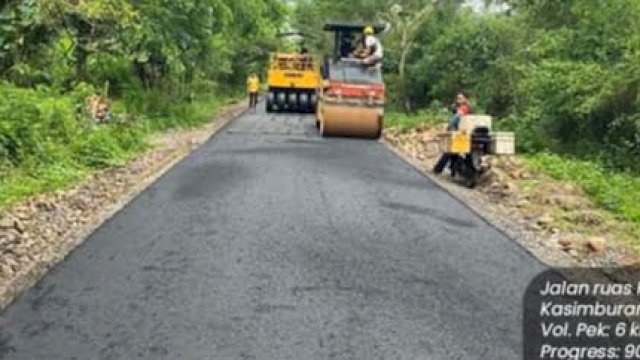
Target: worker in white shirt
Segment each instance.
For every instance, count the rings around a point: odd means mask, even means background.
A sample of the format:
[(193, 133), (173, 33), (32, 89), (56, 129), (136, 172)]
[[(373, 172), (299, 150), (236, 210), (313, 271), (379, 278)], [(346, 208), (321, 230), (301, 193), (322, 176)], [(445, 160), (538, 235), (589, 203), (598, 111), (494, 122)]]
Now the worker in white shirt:
[(382, 45), (379, 39), (375, 36), (375, 32), (372, 26), (366, 26), (364, 30), (364, 41), (365, 49), (363, 61), (365, 65), (373, 66), (378, 64), (382, 61), (384, 52)]

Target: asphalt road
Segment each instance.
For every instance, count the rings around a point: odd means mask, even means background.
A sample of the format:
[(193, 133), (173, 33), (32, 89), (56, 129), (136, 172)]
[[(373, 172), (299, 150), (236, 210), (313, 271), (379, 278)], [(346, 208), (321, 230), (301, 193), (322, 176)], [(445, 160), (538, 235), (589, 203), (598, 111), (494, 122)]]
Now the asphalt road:
[(531, 256), (376, 141), (346, 139), (322, 139), (316, 134), (313, 117), (296, 115), (269, 115), (259, 112), (238, 119), (157, 182), (91, 236), (89, 240), (0, 316), (0, 359), (434, 359), (521, 359), (521, 301), (526, 285), (543, 267)]

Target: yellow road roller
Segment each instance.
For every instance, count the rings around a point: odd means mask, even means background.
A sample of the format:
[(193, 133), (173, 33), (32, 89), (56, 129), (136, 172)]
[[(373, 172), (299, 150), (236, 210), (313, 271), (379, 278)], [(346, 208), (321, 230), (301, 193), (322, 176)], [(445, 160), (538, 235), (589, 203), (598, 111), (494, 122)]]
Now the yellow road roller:
[[(329, 24), (324, 27), (324, 31), (333, 32), (335, 37), (335, 43), (334, 54), (325, 58), (322, 74), (323, 82), (318, 92), (317, 119), (316, 124), (322, 136), (342, 136), (378, 139), (381, 135), (383, 129), (385, 96), (385, 87), (380, 66), (370, 67), (364, 66), (360, 60), (348, 57), (354, 47), (357, 36), (363, 32), (365, 25), (340, 24)], [(379, 33), (384, 30), (385, 26), (374, 26), (374, 32)]]
[(315, 112), (317, 101), (317, 89), (320, 83), (320, 75), (319, 66), (316, 58), (306, 52), (288, 53), (277, 52), (271, 54), (267, 80), (268, 88), (266, 103), (266, 112)]

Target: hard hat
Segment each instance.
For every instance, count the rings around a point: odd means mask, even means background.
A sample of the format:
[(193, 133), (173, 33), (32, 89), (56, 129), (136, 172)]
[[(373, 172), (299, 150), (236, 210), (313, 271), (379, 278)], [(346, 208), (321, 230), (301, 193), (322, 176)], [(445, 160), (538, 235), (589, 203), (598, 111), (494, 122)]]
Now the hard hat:
[(372, 26), (366, 26), (363, 31), (365, 35), (372, 35), (374, 34), (374, 30)]

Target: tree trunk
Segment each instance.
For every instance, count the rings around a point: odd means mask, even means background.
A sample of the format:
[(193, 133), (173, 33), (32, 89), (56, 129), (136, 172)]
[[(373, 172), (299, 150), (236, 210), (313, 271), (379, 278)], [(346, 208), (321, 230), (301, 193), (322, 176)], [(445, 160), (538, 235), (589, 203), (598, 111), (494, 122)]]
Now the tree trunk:
[(90, 24), (76, 14), (70, 16), (69, 22), (75, 30), (74, 43), (74, 47), (75, 75), (76, 81), (82, 81), (87, 79), (86, 67), (87, 59), (89, 55), (88, 46), (90, 42), (89, 38), (91, 34), (91, 24)]
[(399, 71), (400, 89), (404, 107), (405, 112), (407, 113), (411, 112), (412, 108), (410, 99), (407, 95), (406, 72), (406, 62), (409, 50), (409, 45), (407, 39), (408, 35), (405, 29), (403, 33), (401, 48), (401, 52), (399, 64)]
[(82, 44), (77, 44), (74, 51), (75, 65), (75, 79), (81, 81), (86, 80), (86, 64), (88, 56), (89, 55)]

